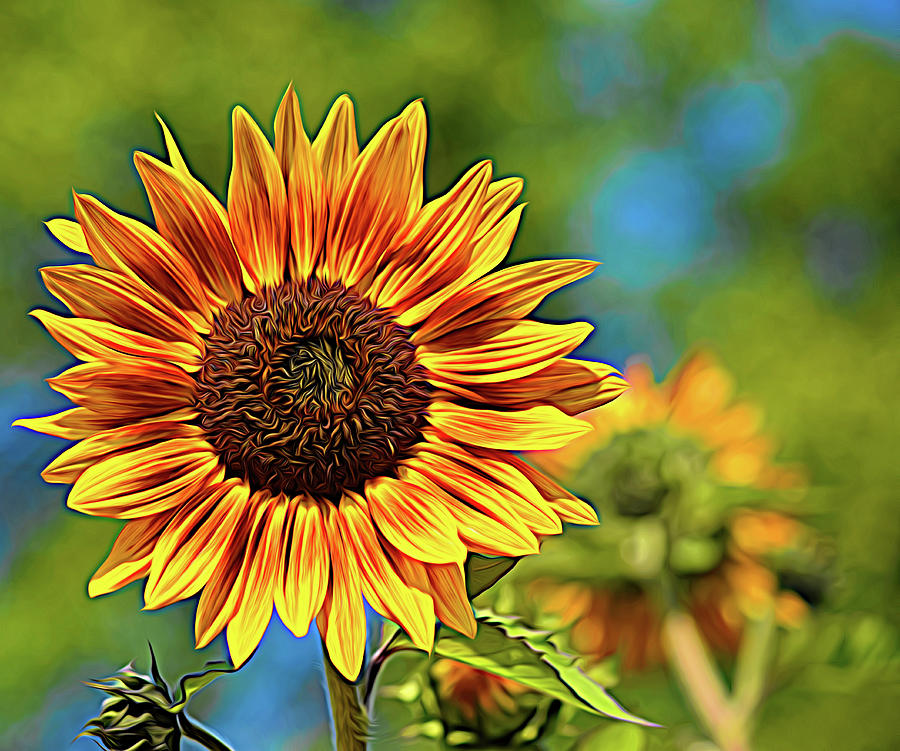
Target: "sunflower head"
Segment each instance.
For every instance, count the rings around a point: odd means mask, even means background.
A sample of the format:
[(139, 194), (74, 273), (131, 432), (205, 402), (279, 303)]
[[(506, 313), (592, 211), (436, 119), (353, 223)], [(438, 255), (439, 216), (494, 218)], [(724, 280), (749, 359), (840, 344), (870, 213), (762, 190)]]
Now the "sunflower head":
[(511, 557), (537, 552), (540, 539), (561, 532), (562, 522), (597, 523), (593, 510), (511, 452), (558, 448), (592, 428), (576, 414), (611, 401), (627, 384), (611, 366), (567, 357), (592, 331), (588, 323), (548, 324), (526, 318), (547, 294), (592, 272), (594, 261), (540, 261), (497, 269), (509, 251), (522, 214), (520, 178), (494, 179), (489, 160), (474, 165), (445, 193), (425, 202), (422, 190), (427, 118), (421, 101), (412, 102), (359, 149), (352, 100), (340, 96), (312, 140), (303, 126), (297, 94), (290, 87), (276, 112), (273, 145), (245, 109), (234, 109), (232, 167), (224, 206), (191, 172), (164, 124), (168, 161), (138, 152), (134, 159), (153, 212), (153, 226), (116, 212), (88, 194), (74, 194), (74, 218), (48, 221), (50, 232), (88, 261), (41, 270), (47, 288), (73, 315), (33, 312), (53, 337), (83, 362), (48, 381), (76, 405), (58, 415), (17, 421), (23, 426), (78, 442), (46, 467), (47, 481), (72, 484), (67, 505), (83, 513), (125, 520), (125, 525), (88, 589), (93, 597), (146, 577), (145, 605), (153, 609), (199, 594), (195, 634), (200, 647), (225, 630), (233, 662), (243, 663), (259, 642), (274, 607), (291, 630), (302, 636), (315, 617), (332, 661), (349, 678), (359, 671), (365, 642), (364, 598), (426, 650), (432, 645), (435, 618), (467, 634), (476, 627), (464, 587), (463, 564), (469, 552)]
[(128, 751), (134, 749), (150, 751), (176, 751), (180, 748), (181, 736), (176, 713), (169, 710), (171, 699), (168, 688), (161, 678), (148, 676), (137, 672), (130, 663), (114, 675), (100, 681), (90, 682), (86, 685), (109, 694), (102, 704), (100, 714), (86, 724), (82, 735), (93, 737), (106, 748), (115, 751)]

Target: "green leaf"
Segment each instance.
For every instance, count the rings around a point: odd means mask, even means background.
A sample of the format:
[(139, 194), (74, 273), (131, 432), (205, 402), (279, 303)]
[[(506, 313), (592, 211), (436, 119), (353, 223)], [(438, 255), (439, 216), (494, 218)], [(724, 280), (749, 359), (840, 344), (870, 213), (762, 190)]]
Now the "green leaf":
[(598, 731), (589, 734), (577, 745), (578, 751), (643, 751), (646, 746), (646, 737), (643, 731), (634, 725), (626, 724), (619, 724), (602, 728)]
[(484, 592), (496, 583), (501, 578), (511, 571), (521, 558), (495, 557), (490, 557), (477, 554), (470, 554), (465, 564), (467, 593), (471, 600)]
[(461, 662), (481, 670), (516, 681), (533, 690), (591, 713), (633, 723), (650, 726), (657, 726), (626, 711), (578, 666), (576, 658), (561, 652), (553, 642), (551, 632), (533, 630), (516, 618), (497, 615), (487, 611), (478, 611), (476, 615), (478, 623), (477, 635), (471, 639), (451, 631), (442, 629), (433, 649), (436, 655)]
[(216, 661), (205, 664), (207, 669), (200, 672), (185, 675), (180, 680), (177, 694), (174, 701), (168, 709), (173, 712), (180, 712), (185, 706), (191, 697), (217, 678), (225, 674), (236, 672), (239, 668), (233, 666), (219, 667), (228, 665), (223, 661)]

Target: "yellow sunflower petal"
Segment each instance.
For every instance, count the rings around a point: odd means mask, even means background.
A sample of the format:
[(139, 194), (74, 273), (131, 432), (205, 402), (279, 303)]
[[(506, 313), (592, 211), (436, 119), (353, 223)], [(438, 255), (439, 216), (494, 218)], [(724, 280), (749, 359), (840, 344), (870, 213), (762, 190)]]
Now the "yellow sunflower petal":
[(137, 220), (114, 212), (92, 196), (74, 194), (76, 218), (84, 230), (90, 252), (98, 265), (141, 281), (164, 295), (182, 310), (197, 311), (208, 319), (211, 315), (207, 293), (197, 274), (185, 257), (161, 236)]
[(96, 597), (119, 589), (145, 576), (150, 569), (152, 556), (159, 533), (171, 519), (174, 512), (166, 512), (137, 520), (126, 522), (116, 539), (109, 555), (93, 575), (88, 585), (88, 593), (90, 597)]
[(283, 529), (287, 504), (283, 496), (272, 500), (267, 504), (267, 515), (259, 543), (253, 551), (248, 573), (243, 585), (239, 604), (234, 616), (227, 624), (226, 635), (230, 656), (233, 664), (238, 667), (246, 661), (257, 647), (271, 619), (274, 605), (274, 586), (276, 577), (281, 567), (281, 556)]
[[(414, 485), (423, 486), (440, 498), (444, 506), (456, 522), (459, 536), (470, 551), (489, 555), (518, 556), (535, 553), (539, 550), (536, 537), (514, 514), (502, 497), (490, 491), (490, 485), (481, 477), (446, 458), (423, 453), (408, 463), (408, 467), (421, 467), (420, 461), (431, 464), (428, 469), (421, 472), (407, 468), (401, 469), (401, 477)], [(427, 470), (429, 477), (437, 477), (444, 481), (445, 487), (441, 487), (425, 475)]]
[(185, 506), (175, 512), (171, 521), (159, 536), (144, 593), (145, 609), (157, 609), (196, 594), (214, 576), (227, 549), (229, 540), (236, 536), (240, 526), (249, 509), (249, 488), (238, 480), (229, 480), (209, 490), (207, 495), (194, 505)]
[(357, 496), (355, 500), (345, 496), (335, 517), (346, 547), (345, 553), (354, 557), (359, 568), (363, 595), (373, 608), (402, 627), (415, 645), (426, 651), (430, 651), (433, 645), (435, 608), (439, 606), (423, 593), (406, 585), (393, 569), (384, 553), (363, 500)]
[(444, 195), (428, 203), (408, 226), (398, 242), (398, 247), (374, 279), (368, 291), (369, 296), (378, 306), (390, 308), (396, 313), (401, 313), (419, 303), (426, 297), (459, 278), (467, 269), (470, 256), (470, 241), (474, 232), (491, 173), (491, 161), (482, 161), (474, 166)]
[[(12, 426), (18, 426), (49, 435), (69, 440), (79, 440), (90, 436), (97, 432), (136, 422), (127, 416), (118, 416), (93, 412), (83, 407), (77, 407), (44, 417), (21, 418), (13, 422)], [(182, 422), (193, 419), (196, 415), (192, 410), (177, 410), (177, 411), (153, 417), (141, 422), (168, 420)]]
[(287, 207), (290, 226), (290, 246), (289, 263), (293, 278), (302, 280), (310, 277), (315, 269), (324, 241), (326, 230), (328, 200), (326, 194), (324, 180), (319, 162), (315, 157), (302, 123), (298, 98), (291, 84), (286, 92), (277, 112), (275, 122), (275, 149), (287, 186)]
[(591, 273), (599, 264), (593, 261), (581, 260), (548, 260), (521, 264), (504, 269), (484, 277), (465, 288), (448, 300), (426, 319), (413, 335), (412, 340), (419, 345), (452, 331), (486, 320), (501, 319), (519, 319), (533, 311), (548, 294)]
[(280, 578), (276, 581), (275, 596), (276, 607), (285, 625), (297, 636), (304, 636), (308, 631), (311, 621), (321, 609), (328, 589), (330, 570), (330, 557), (323, 517), (318, 505), (313, 501), (298, 498), (292, 500), (293, 513), (292, 534), (285, 534)]
[(500, 220), (519, 198), (524, 187), (524, 180), (519, 177), (511, 177), (492, 182), (489, 186), (475, 237), (480, 238), (497, 225)]
[(327, 656), (341, 674), (351, 681), (355, 680), (361, 668), (365, 649), (366, 625), (361, 588), (360, 572), (355, 560), (347, 554), (336, 517), (338, 512), (333, 511), (325, 515), (326, 527), (331, 560), (332, 576), (330, 588), (317, 619), (318, 626), (324, 640)]
[(398, 233), (422, 205), (422, 169), (424, 156), (425, 116), (420, 102), (414, 102), (399, 115), (385, 124), (365, 147), (346, 178), (338, 200), (330, 213), (324, 267), (326, 280), (352, 286), (364, 278), (390, 246)]
[(463, 443), (490, 448), (518, 450), (558, 448), (592, 429), (590, 423), (567, 415), (554, 407), (543, 405), (523, 410), (503, 412), (493, 410), (469, 408), (449, 402), (436, 402), (431, 405), (427, 418), (432, 425), (445, 435)]
[(563, 521), (585, 525), (594, 525), (600, 523), (595, 510), (588, 504), (567, 491), (542, 473), (518, 457), (510, 455), (505, 458), (526, 477), (548, 502)]
[(468, 264), (463, 272), (456, 278), (436, 289), (417, 304), (401, 313), (397, 318), (400, 325), (412, 326), (422, 321), (454, 294), (481, 277), (496, 266), (506, 257), (516, 233), (525, 204), (516, 207), (497, 224), (480, 237), (474, 235)]
[(493, 383), (468, 383), (464, 385), (441, 380), (441, 387), (471, 401), (515, 409), (521, 409), (546, 404), (556, 407), (569, 415), (577, 415), (612, 401), (629, 389), (629, 385), (612, 366), (601, 363), (562, 358), (545, 368), (524, 377)]
[(421, 346), (417, 349), (417, 359), (434, 375), (437, 382), (490, 383), (524, 377), (545, 368), (580, 345), (594, 329), (590, 323), (550, 324), (529, 320), (484, 322), (464, 328)]
[(168, 301), (142, 283), (118, 273), (88, 265), (80, 265), (49, 267), (41, 269), (42, 278), (49, 291), (68, 307), (74, 315), (87, 318), (106, 321), (168, 341), (186, 341), (202, 347), (202, 340), (188, 319)]
[(150, 358), (174, 364), (189, 372), (199, 369), (201, 352), (195, 345), (185, 342), (173, 342), (165, 341), (106, 322), (82, 318), (65, 318), (44, 310), (34, 310), (29, 313), (41, 322), (54, 339), (75, 356), (84, 361), (101, 360), (114, 360), (122, 355)]
[(161, 127), (168, 156), (171, 165), (178, 171), (186, 175), (190, 174), (188, 167), (169, 128), (160, 115), (155, 112), (157, 120)]
[(232, 537), (221, 541), (224, 551), (220, 564), (205, 586), (198, 602), (195, 620), (195, 642), (198, 650), (214, 639), (234, 616), (240, 604), (244, 586), (250, 571), (255, 551), (259, 547), (267, 518), (270, 495), (265, 492), (258, 492), (250, 499), (246, 514), (240, 526)]
[(257, 124), (243, 108), (237, 106), (233, 111), (233, 162), (228, 188), (228, 214), (233, 241), (252, 292), (279, 282), (283, 279), (287, 254), (287, 204), (285, 184), (280, 167), (271, 146)]
[(185, 439), (178, 438), (109, 457), (87, 468), (73, 485), (68, 498), (68, 507), (86, 514), (127, 519), (152, 515), (177, 507), (195, 497), (206, 484), (221, 482), (223, 471), (218, 465), (218, 459), (209, 446), (195, 438)]
[(201, 428), (181, 422), (157, 421), (153, 422), (134, 424), (102, 431), (85, 439), (63, 452), (45, 468), (41, 475), (47, 483), (73, 483), (88, 468), (97, 462), (111, 455), (140, 446), (174, 438), (203, 438)]
[(365, 493), (373, 520), (380, 534), (404, 553), (425, 562), (434, 563), (447, 563), (465, 560), (466, 550), (458, 537), (453, 519), (447, 510), (441, 506), (440, 500), (425, 489), (401, 480), (387, 477), (381, 477), (367, 482)]
[(335, 204), (345, 177), (351, 170), (359, 154), (354, 109), (352, 101), (345, 93), (335, 101), (312, 145), (312, 153), (320, 165), (330, 204)]
[(134, 162), (147, 193), (159, 233), (184, 255), (198, 275), (203, 284), (203, 289), (213, 293), (207, 296), (214, 307), (239, 299), (242, 294), (242, 276), (240, 263), (230, 237), (227, 214), (217, 199), (197, 180), (186, 173), (165, 164), (147, 154), (136, 152)]
[(81, 227), (77, 222), (63, 218), (55, 218), (45, 222), (45, 225), (50, 232), (57, 240), (70, 249), (76, 252), (90, 255), (84, 232)]

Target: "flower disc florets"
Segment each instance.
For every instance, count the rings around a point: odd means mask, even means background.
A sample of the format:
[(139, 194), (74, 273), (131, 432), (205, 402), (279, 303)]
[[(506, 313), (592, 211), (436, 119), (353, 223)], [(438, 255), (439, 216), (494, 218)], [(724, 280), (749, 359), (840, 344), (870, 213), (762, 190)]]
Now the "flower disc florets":
[(196, 378), (195, 402), (200, 425), (221, 456), (229, 472), (259, 489), (335, 499), (344, 490), (356, 490), (369, 478), (391, 474), (397, 462), (419, 439), (430, 392), (405, 329), (395, 324), (391, 315), (350, 290), (313, 279), (307, 283), (288, 282), (232, 304), (218, 316), (207, 339), (206, 354)]

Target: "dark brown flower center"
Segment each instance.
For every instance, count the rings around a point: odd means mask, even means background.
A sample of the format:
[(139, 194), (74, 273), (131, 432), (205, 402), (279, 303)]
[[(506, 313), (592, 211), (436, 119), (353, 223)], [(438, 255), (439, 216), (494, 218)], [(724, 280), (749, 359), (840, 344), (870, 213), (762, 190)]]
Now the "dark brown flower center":
[(416, 363), (407, 330), (396, 324), (391, 315), (350, 290), (315, 280), (307, 283), (290, 282), (230, 305), (216, 318), (206, 343), (206, 353), (196, 378), (195, 399), (198, 421), (231, 475), (246, 479), (254, 490), (262, 488), (291, 495), (306, 494), (336, 501), (343, 490), (358, 490), (368, 478), (392, 474), (397, 463), (419, 439), (430, 396), (422, 367)]

